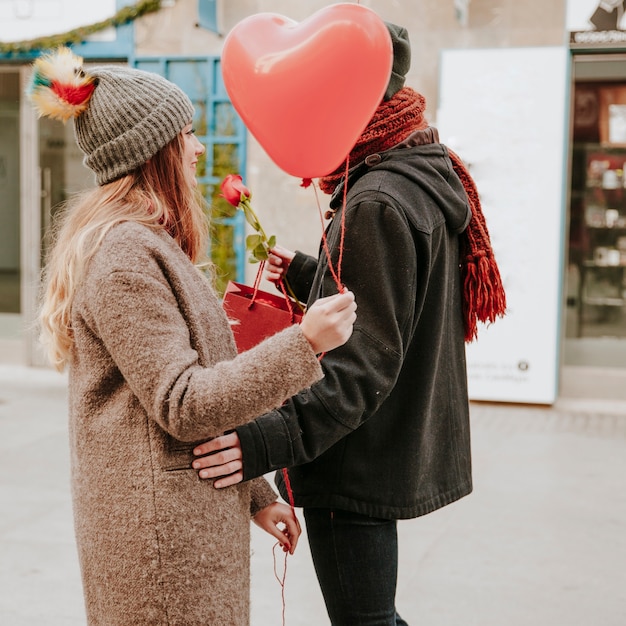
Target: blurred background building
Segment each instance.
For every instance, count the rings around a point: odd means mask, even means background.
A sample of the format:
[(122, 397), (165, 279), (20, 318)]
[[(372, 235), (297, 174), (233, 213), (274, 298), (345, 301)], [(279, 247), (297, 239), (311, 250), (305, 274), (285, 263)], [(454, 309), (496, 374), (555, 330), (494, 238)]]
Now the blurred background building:
[[(551, 404), (559, 397), (626, 399), (626, 38), (625, 1), (565, 0), (363, 0), (360, 4), (375, 11), (382, 19), (407, 27), (414, 52), (407, 84), (426, 95), (428, 120), (439, 129), (441, 138), (468, 163), (479, 189), (508, 294), (509, 316), (491, 327), (481, 329), (478, 341), (468, 347), (470, 393), (474, 400)], [(197, 108), (196, 131), (208, 149), (197, 173), (212, 214), (212, 255), (218, 266), (220, 288), (230, 279), (253, 282), (257, 267), (246, 262), (244, 217), (219, 198), (219, 183), (227, 173), (240, 172), (254, 196), (254, 205), (266, 231), (276, 235), (280, 244), (315, 254), (322, 229), (316, 194), (277, 168), (243, 124), (231, 104), (221, 78), (220, 54), (226, 34), (244, 17), (263, 12), (278, 13), (299, 22), (332, 3), (319, 0), (101, 0), (96, 4), (75, 0), (0, 0), (0, 362), (43, 366), (34, 328), (41, 267), (58, 206), (72, 193), (93, 183), (73, 139), (72, 126), (36, 118), (24, 94), (30, 62), (41, 52), (66, 42), (88, 63), (122, 63), (163, 74), (186, 90)]]

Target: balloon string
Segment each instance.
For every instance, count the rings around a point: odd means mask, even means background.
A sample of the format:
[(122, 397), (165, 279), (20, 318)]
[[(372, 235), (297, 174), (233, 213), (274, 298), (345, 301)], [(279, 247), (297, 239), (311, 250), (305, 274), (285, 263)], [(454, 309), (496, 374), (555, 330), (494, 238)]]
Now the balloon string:
[(289, 505), (293, 510), (295, 507), (295, 503), (292, 489), (288, 473), (287, 468), (282, 468), (283, 479), (285, 483), (286, 489), (288, 496)]
[(281, 587), (282, 607), (282, 626), (285, 626), (286, 622), (286, 616), (285, 618), (286, 611), (285, 588), (287, 568), (287, 562), (288, 552), (285, 553), (284, 562), (284, 566), (282, 576), (278, 576), (277, 567), (276, 548), (281, 545), (280, 542), (276, 542), (273, 547), (272, 551), (273, 555), (274, 569), (274, 575)]
[(345, 287), (341, 281), (341, 270), (343, 257), (345, 234), (345, 211), (347, 195), (347, 176), (349, 168), (349, 156), (346, 160), (346, 164), (343, 194), (343, 203), (341, 215), (340, 244), (339, 242), (339, 256), (336, 270), (333, 265), (327, 239), (326, 230), (324, 227), (324, 219), (321, 208), (317, 191), (317, 186), (313, 184), (318, 211), (322, 225), (322, 243), (327, 259), (329, 269), (337, 287), (339, 293), (344, 293)]
[(331, 258), (330, 252), (324, 227), (324, 220), (317, 192), (317, 186), (313, 184), (319, 214), (322, 225), (322, 243), (327, 259), (330, 272), (340, 293), (344, 292), (344, 288), (341, 284), (339, 277), (334, 268)]
[(345, 232), (345, 213), (347, 198), (349, 163), (349, 154), (346, 160), (343, 191), (342, 206), (341, 220), (340, 241), (337, 274), (340, 284), (341, 282), (341, 274), (343, 257)]
[[(281, 587), (282, 609), (282, 626), (285, 626), (286, 622), (286, 606), (285, 589), (286, 585), (287, 563), (289, 552), (285, 552), (283, 572), (282, 576), (278, 575), (277, 568), (276, 547), (282, 545), (278, 541), (273, 547), (272, 551), (273, 555), (274, 570), (274, 574)], [(287, 469), (286, 467), (281, 470), (288, 496), (289, 505), (294, 515), (295, 515), (295, 503), (292, 489)]]

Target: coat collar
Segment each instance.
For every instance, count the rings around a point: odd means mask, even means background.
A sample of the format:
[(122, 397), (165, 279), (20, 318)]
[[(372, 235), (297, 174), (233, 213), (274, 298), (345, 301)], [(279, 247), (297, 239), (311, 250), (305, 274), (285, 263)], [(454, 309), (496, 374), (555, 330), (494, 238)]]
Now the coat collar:
[[(382, 162), (384, 155), (394, 150), (439, 143), (439, 135), (437, 129), (433, 127), (427, 127), (427, 128), (413, 132), (401, 142), (395, 145), (383, 152), (376, 152), (369, 155), (361, 162), (349, 170), (347, 179), (350, 187), (370, 168)], [(342, 201), (345, 181), (345, 176), (339, 183), (332, 194), (330, 202), (331, 211), (326, 213), (326, 219), (331, 218), (339, 207)]]

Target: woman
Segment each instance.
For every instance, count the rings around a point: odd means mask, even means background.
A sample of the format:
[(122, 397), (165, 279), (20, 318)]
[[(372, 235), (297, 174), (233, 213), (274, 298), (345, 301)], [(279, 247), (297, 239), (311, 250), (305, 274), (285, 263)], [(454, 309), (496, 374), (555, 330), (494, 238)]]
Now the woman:
[(280, 540), (285, 550), (294, 550), (300, 530), (296, 519), (263, 479), (222, 492), (200, 481), (191, 467), (194, 442), (221, 434), (276, 406), (323, 376), (316, 354), (343, 344), (351, 334), (356, 309), (351, 292), (333, 297), (310, 309), (301, 323), (278, 334), (248, 352), (237, 355), (229, 324), (215, 290), (196, 266), (206, 249), (207, 223), (195, 193), (195, 166), (203, 148), (192, 132), (193, 105), (177, 86), (156, 75), (123, 67), (100, 67), (84, 72), (81, 59), (64, 49), (36, 61), (28, 93), (40, 114), (66, 120), (73, 116), (77, 141), (99, 185), (69, 204), (46, 268), (45, 293), (40, 319), (50, 358), (58, 369), (68, 368), (73, 507), (88, 621), (89, 625), (237, 625), (249, 623), (249, 517)]

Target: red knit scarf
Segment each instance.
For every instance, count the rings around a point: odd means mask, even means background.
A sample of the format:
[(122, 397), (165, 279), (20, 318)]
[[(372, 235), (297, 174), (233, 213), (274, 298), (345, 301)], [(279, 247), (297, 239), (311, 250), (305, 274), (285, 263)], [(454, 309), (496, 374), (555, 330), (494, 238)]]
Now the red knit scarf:
[[(475, 183), (462, 161), (455, 153), (448, 149), (453, 168), (465, 188), (472, 214), (468, 227), (460, 237), (460, 265), (463, 283), (463, 310), (465, 329), (465, 341), (470, 342), (477, 337), (477, 322), (491, 323), (506, 313), (506, 298), (499, 271), (492, 248), (489, 235)], [(414, 132), (428, 127), (424, 114), (426, 104), (424, 97), (409, 87), (405, 87), (395, 94), (391, 99), (380, 104), (372, 119), (350, 153), (349, 162), (351, 167), (360, 163), (368, 155), (387, 150), (401, 142)], [(319, 188), (326, 193), (332, 193), (344, 175), (346, 165), (345, 161), (335, 171), (319, 180)]]

